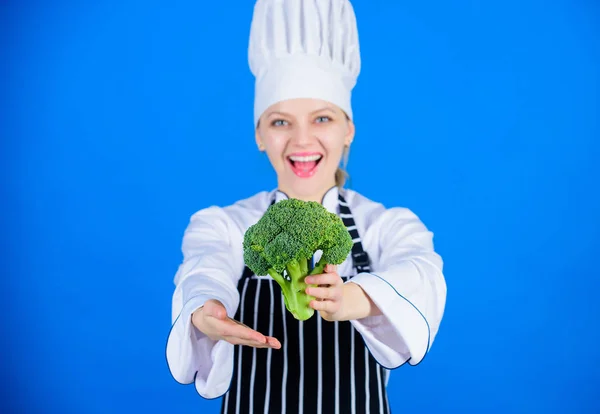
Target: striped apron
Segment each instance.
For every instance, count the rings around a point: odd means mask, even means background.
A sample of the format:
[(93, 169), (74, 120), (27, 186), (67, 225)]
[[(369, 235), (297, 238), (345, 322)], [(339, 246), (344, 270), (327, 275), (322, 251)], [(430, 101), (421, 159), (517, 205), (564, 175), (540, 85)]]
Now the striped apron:
[[(371, 355), (362, 338), (349, 321), (335, 322), (324, 321), (316, 310), (313, 317), (306, 321), (298, 321), (286, 310), (280, 286), (270, 276), (256, 276), (246, 267), (238, 285), (240, 304), (235, 319), (260, 332), (278, 338), (282, 345), (281, 350), (261, 349), (238, 345), (234, 349), (234, 367), (230, 388), (222, 399), (221, 414), (303, 414), (390, 414), (385, 384), (387, 372)], [(355, 272), (369, 271), (369, 257), (363, 249), (352, 214), (341, 193), (339, 197), (340, 216), (354, 240), (352, 255)], [(341, 276), (344, 282), (353, 276)]]

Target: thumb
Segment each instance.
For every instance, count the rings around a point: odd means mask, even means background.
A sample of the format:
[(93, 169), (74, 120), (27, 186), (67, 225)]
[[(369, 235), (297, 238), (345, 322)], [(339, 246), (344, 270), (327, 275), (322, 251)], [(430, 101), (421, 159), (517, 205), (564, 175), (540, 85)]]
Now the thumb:
[(208, 300), (204, 306), (204, 315), (209, 316), (222, 320), (227, 318), (227, 314), (226, 310), (224, 306), (220, 301), (214, 300)]
[(325, 272), (330, 273), (338, 272), (337, 271), (338, 266), (336, 265), (327, 264), (325, 267)]

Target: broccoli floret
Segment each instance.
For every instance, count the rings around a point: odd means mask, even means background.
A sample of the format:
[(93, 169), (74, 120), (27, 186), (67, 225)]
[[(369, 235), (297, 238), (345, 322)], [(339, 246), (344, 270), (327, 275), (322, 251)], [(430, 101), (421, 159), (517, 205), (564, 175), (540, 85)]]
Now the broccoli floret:
[[(313, 316), (314, 310), (308, 305), (314, 298), (305, 293), (306, 285), (304, 280), (307, 275), (322, 273), (326, 264), (340, 264), (346, 259), (352, 248), (353, 241), (341, 219), (327, 210), (317, 202), (288, 199), (271, 205), (257, 223), (249, 227), (245, 233), (243, 244), (245, 264), (257, 275), (270, 275), (281, 287), (286, 307), (297, 320), (306, 320)], [(321, 251), (322, 255), (318, 263), (311, 267), (312, 259), (317, 251)]]

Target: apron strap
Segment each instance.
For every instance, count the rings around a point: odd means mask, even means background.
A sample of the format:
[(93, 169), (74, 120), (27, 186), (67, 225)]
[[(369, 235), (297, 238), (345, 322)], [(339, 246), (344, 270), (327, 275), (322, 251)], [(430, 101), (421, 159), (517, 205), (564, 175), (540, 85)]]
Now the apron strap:
[(351, 211), (346, 201), (340, 192), (338, 199), (339, 199), (340, 217), (347, 228), (354, 242), (351, 254), (352, 256), (353, 264), (358, 273), (366, 272), (370, 272), (370, 259), (366, 251), (364, 251), (358, 231)]

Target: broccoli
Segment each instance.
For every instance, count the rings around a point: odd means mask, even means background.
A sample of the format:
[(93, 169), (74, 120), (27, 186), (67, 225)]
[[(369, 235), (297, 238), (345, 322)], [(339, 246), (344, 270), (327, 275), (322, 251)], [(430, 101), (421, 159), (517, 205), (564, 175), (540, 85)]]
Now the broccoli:
[[(249, 227), (245, 233), (243, 243), (245, 264), (257, 275), (265, 276), (270, 275), (281, 287), (286, 307), (297, 320), (308, 320), (315, 312), (308, 304), (315, 298), (304, 293), (307, 285), (304, 280), (308, 274), (322, 274), (326, 264), (340, 264), (346, 259), (352, 248), (353, 241), (346, 227), (338, 216), (326, 210), (321, 204), (311, 201), (303, 201), (296, 199), (287, 199), (271, 205), (257, 223)], [(313, 255), (319, 250), (323, 253), (320, 259), (311, 269)]]

